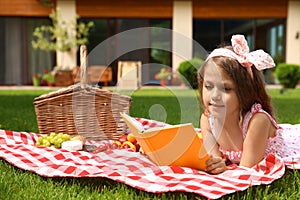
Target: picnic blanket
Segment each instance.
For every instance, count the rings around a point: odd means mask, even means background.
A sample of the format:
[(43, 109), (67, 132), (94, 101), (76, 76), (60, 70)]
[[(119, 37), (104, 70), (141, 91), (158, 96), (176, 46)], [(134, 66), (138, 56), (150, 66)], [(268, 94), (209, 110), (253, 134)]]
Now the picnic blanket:
[[(230, 169), (218, 175), (212, 175), (205, 172), (185, 167), (171, 166), (158, 166), (153, 163), (145, 156), (137, 152), (133, 152), (128, 149), (117, 149), (101, 152), (96, 154), (84, 151), (70, 151), (48, 147), (39, 147), (35, 146), (39, 134), (28, 132), (20, 132), (5, 130), (0, 130), (0, 158), (4, 159), (13, 165), (21, 169), (30, 171), (45, 177), (103, 177), (124, 183), (135, 188), (149, 192), (158, 193), (177, 191), (196, 193), (211, 199), (215, 199), (234, 192), (244, 190), (252, 186), (263, 184), (269, 184), (275, 180), (280, 178), (284, 175), (285, 169), (285, 165), (290, 168), (300, 168), (299, 160), (292, 163), (285, 163), (275, 155), (271, 154), (266, 157), (262, 162), (252, 168), (243, 167), (232, 165)], [(107, 141), (87, 141), (88, 144), (101, 145)]]

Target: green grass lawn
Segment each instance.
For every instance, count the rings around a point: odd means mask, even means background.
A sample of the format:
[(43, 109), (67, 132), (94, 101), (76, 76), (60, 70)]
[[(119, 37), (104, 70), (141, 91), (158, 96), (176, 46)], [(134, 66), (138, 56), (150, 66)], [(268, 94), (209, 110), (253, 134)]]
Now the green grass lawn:
[[(135, 189), (123, 184), (102, 178), (45, 178), (30, 172), (21, 170), (11, 165), (4, 160), (0, 158), (0, 199), (6, 200), (23, 199), (112, 199), (206, 199), (195, 194), (178, 192), (174, 193), (152, 194)], [(188, 122), (192, 122), (198, 128), (199, 122), (200, 111), (197, 91), (189, 90), (176, 90), (170, 91), (158, 89), (144, 89), (132, 93), (122, 92), (133, 97), (133, 102), (130, 108), (130, 113), (132, 116), (149, 118), (167, 122), (173, 124)], [(0, 90), (0, 129), (5, 129), (17, 131), (23, 131), (38, 132), (38, 130), (33, 103), (34, 98), (49, 91), (41, 91), (37, 90), (29, 91), (10, 91)], [(256, 186), (243, 191), (228, 195), (221, 199), (300, 199), (300, 171), (287, 170), (283, 178), (275, 181), (271, 184), (266, 186)], [(283, 123), (300, 124), (300, 89), (288, 90), (283, 94), (279, 94), (279, 90), (267, 90), (272, 98), (278, 123)]]

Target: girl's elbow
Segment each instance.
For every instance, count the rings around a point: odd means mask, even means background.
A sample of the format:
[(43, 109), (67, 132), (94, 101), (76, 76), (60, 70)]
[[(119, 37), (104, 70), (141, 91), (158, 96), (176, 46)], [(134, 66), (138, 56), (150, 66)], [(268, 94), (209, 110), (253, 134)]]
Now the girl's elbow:
[(240, 166), (251, 168), (260, 163), (263, 159), (263, 156), (262, 158), (246, 159), (242, 159), (239, 165)]

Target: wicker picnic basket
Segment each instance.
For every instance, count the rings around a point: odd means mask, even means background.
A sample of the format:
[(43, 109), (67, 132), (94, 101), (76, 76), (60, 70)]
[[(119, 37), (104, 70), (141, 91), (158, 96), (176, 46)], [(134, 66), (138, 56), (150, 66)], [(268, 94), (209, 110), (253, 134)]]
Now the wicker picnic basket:
[(39, 131), (43, 134), (48, 134), (52, 132), (61, 133), (59, 132), (67, 133), (72, 135), (76, 134), (81, 135), (88, 139), (96, 140), (113, 139), (117, 139), (126, 130), (126, 125), (121, 116), (120, 112), (128, 113), (131, 102), (131, 97), (95, 87), (86, 84), (86, 69), (87, 57), (86, 48), (84, 45), (81, 49), (81, 83), (57, 90), (40, 96), (34, 99), (34, 104)]

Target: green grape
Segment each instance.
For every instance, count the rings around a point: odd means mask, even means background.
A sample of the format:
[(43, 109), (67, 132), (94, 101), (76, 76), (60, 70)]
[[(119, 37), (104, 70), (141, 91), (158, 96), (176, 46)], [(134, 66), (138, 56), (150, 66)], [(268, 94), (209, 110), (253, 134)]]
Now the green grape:
[(55, 140), (56, 139), (52, 138), (48, 141), (52, 144), (54, 144)]
[(42, 146), (43, 144), (44, 146), (47, 142), (48, 144), (48, 142), (47, 138), (43, 138)]
[(68, 134), (60, 133), (56, 134), (55, 132), (51, 132), (49, 135), (45, 135), (38, 137), (36, 144), (36, 146), (40, 146), (51, 147), (60, 148), (62, 143), (62, 142), (66, 141), (71, 140), (71, 136)]
[(49, 141), (46, 141), (43, 145), (47, 147), (50, 147), (51, 145)]
[(60, 144), (64, 141), (63, 140), (62, 138), (58, 138), (56, 141)]
[(54, 145), (56, 148), (60, 148), (61, 147), (61, 143), (58, 141), (56, 141), (55, 140)]
[(54, 137), (56, 137), (56, 140), (61, 139), (62, 139), (62, 135), (58, 135)]
[(60, 148), (61, 146), (61, 144), (55, 143), (54, 144), (55, 149), (56, 148)]
[(43, 139), (43, 137), (38, 137), (38, 142), (41, 143), (42, 143)]
[(50, 135), (50, 136), (54, 136), (52, 137), (56, 136), (56, 133), (55, 132), (51, 132)]
[(66, 141), (70, 140), (71, 138), (72, 137), (68, 134), (63, 134), (62, 137), (63, 140)]

